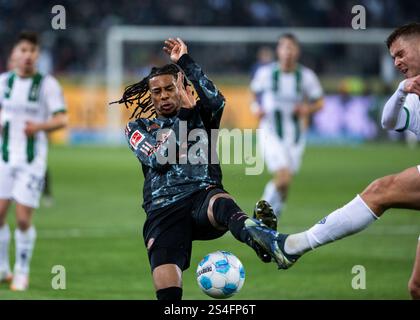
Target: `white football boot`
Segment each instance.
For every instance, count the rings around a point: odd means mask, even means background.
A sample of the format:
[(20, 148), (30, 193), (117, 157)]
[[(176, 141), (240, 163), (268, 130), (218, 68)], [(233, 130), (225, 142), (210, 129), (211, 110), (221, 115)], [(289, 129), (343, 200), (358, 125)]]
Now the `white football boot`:
[(13, 291), (24, 291), (28, 289), (29, 285), (29, 277), (27, 274), (21, 273), (15, 273), (13, 277), (12, 284), (11, 282), (10, 289)]

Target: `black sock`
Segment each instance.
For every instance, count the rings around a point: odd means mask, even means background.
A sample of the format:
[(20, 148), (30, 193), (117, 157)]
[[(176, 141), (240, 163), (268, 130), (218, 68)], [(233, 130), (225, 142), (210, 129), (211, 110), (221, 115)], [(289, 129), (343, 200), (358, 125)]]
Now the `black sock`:
[(217, 223), (227, 227), (235, 238), (242, 242), (248, 243), (249, 238), (248, 231), (244, 227), (244, 222), (248, 217), (231, 198), (219, 198), (214, 201), (213, 206), (213, 215)]
[(178, 287), (169, 287), (167, 288), (161, 289), (156, 291), (156, 294), (157, 300), (181, 300), (182, 298), (182, 288)]

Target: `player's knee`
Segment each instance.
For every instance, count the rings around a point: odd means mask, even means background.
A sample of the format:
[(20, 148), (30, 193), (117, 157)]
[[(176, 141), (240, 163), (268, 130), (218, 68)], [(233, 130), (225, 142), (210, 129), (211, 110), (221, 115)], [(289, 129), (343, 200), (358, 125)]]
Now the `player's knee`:
[(17, 219), (17, 228), (22, 231), (25, 231), (30, 228), (31, 224), (32, 223), (28, 220), (24, 219)]
[(181, 300), (182, 298), (182, 288), (174, 286), (175, 287), (169, 287), (157, 290), (156, 293), (157, 300)]
[(386, 205), (388, 197), (387, 195), (392, 191), (392, 186), (395, 180), (395, 175), (391, 175), (377, 179), (370, 184), (361, 194), (362, 198), (367, 202), (377, 207), (381, 207), (383, 210), (387, 209)]
[(363, 194), (379, 194), (383, 195), (385, 192), (390, 190), (395, 181), (396, 177), (396, 175), (392, 175), (384, 177), (375, 180), (364, 190)]
[(0, 227), (2, 227), (6, 222), (6, 213), (2, 214), (1, 212), (0, 215)]
[(282, 180), (276, 179), (274, 182), (274, 184), (276, 188), (279, 192), (283, 191), (283, 190), (288, 188), (289, 182), (289, 181)]
[(408, 284), (408, 289), (412, 299), (416, 300), (420, 300), (420, 280), (418, 280), (411, 278)]
[(5, 220), (6, 220), (7, 212), (8, 207), (5, 205), (1, 205), (0, 203), (0, 225), (4, 224)]
[(277, 172), (274, 178), (274, 183), (276, 187), (276, 189), (282, 192), (286, 190), (291, 182), (292, 178), (292, 174), (287, 170), (281, 170)]

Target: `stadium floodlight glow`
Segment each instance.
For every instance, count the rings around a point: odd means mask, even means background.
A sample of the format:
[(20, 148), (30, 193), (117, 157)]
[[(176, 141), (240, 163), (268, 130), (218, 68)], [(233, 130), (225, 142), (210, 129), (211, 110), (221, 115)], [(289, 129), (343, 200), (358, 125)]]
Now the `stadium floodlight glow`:
[[(123, 82), (123, 47), (126, 42), (153, 43), (161, 42), (170, 37), (179, 37), (188, 42), (211, 43), (274, 43), (282, 33), (293, 32), (302, 44), (369, 44), (384, 45), (384, 41), (392, 31), (391, 29), (377, 29), (355, 30), (351, 28), (285, 28), (237, 27), (233, 28), (227, 27), (187, 27), (169, 26), (161, 27), (139, 26), (113, 26), (107, 31), (106, 46), (106, 66), (107, 100), (114, 101), (120, 99)], [(120, 108), (110, 107), (107, 114), (107, 131), (112, 142), (116, 141), (121, 134), (121, 113)]]

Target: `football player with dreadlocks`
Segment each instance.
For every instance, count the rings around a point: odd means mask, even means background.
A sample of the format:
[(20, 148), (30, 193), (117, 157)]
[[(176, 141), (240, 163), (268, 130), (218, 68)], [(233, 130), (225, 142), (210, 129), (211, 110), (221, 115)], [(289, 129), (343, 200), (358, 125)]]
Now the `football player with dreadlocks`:
[[(198, 141), (186, 141), (179, 132), (180, 127), (184, 126), (189, 134), (193, 129), (202, 129), (210, 138), (212, 129), (218, 129), (225, 104), (224, 97), (189, 54), (186, 45), (180, 38), (167, 40), (163, 49), (169, 55), (172, 63), (159, 68), (152, 68), (151, 73), (139, 82), (127, 87), (119, 103), (125, 103), (126, 107), (135, 107), (132, 115), (136, 120), (127, 124), (126, 135), (130, 147), (141, 163), (145, 179), (143, 193), (144, 200), (143, 207), (147, 215), (143, 230), (144, 239), (148, 252), (157, 299), (162, 300), (178, 300), (182, 298), (182, 272), (189, 267), (193, 240), (207, 240), (219, 238), (229, 230), (236, 239), (247, 244), (253, 248), (264, 262), (269, 262), (274, 253), (262, 250), (252, 237), (250, 230), (254, 228), (269, 229), (264, 224), (247, 216), (238, 206), (232, 197), (223, 189), (221, 165), (200, 161), (196, 163), (194, 157), (205, 157), (215, 151), (208, 138), (202, 138), (207, 149), (203, 154), (194, 152), (192, 157), (190, 151)], [(177, 155), (175, 163), (164, 163), (158, 160), (169, 150), (170, 144), (177, 145)], [(197, 93), (198, 101), (193, 98), (191, 83)]]

